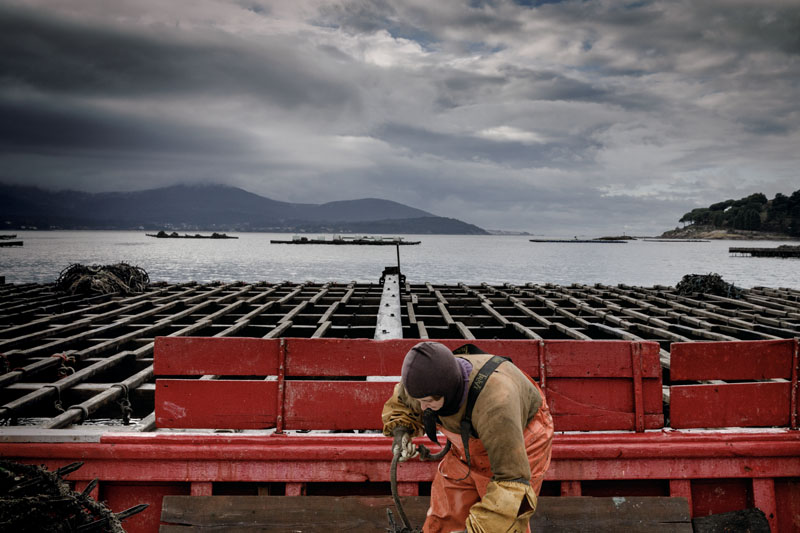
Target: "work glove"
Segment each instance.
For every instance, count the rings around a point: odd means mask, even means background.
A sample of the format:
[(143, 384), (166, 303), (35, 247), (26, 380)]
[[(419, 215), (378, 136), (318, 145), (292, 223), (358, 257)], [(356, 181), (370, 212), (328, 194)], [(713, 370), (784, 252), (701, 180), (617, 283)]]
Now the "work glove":
[(416, 446), (412, 441), (410, 430), (404, 426), (397, 426), (393, 431), (394, 441), (393, 439), (392, 451), (393, 455), (399, 455), (399, 461), (403, 462), (418, 456), (418, 451)]

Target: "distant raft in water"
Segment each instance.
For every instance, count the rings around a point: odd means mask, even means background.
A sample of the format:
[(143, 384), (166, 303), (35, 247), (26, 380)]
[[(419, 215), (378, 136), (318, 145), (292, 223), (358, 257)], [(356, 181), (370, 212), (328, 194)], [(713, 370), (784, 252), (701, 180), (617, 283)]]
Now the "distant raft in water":
[(224, 233), (217, 233), (215, 232), (210, 235), (206, 235), (196, 234), (192, 235), (186, 234), (181, 235), (176, 232), (169, 233), (169, 234), (162, 230), (155, 234), (146, 234), (146, 236), (158, 238), (171, 238), (194, 239), (238, 239), (238, 236), (229, 236)]
[(290, 240), (270, 240), (270, 244), (312, 244), (335, 245), (418, 245), (422, 241), (406, 241), (401, 237), (375, 237), (371, 236), (353, 237), (345, 237), (337, 235), (329, 240), (324, 237), (313, 239), (303, 236), (295, 236)]
[(628, 240), (604, 239), (603, 238), (597, 239), (529, 239), (530, 242), (541, 243), (626, 243)]

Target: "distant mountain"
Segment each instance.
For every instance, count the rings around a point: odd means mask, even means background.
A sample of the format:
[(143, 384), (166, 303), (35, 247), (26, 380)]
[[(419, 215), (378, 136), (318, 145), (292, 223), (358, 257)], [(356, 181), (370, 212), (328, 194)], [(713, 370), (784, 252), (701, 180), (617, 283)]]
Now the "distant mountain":
[(220, 185), (181, 185), (135, 192), (91, 193), (72, 191), (48, 191), (33, 187), (0, 184), (0, 229), (20, 229), (26, 226), (47, 229), (162, 229), (296, 232), (467, 234), (485, 234), (486, 230), (459, 220), (442, 217), (392, 201), (372, 198), (314, 204), (280, 202), (233, 187)]

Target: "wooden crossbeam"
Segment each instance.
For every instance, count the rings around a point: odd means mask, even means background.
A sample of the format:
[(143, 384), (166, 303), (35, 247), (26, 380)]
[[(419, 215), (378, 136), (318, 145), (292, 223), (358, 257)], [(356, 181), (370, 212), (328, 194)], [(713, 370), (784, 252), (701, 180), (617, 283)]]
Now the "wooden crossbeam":
[[(294, 531), (300, 533), (328, 533), (332, 531), (382, 531), (388, 527), (387, 508), (393, 510), (396, 522), (401, 523), (391, 497), (384, 496), (164, 496), (160, 532), (173, 533), (197, 529), (218, 530), (234, 528), (238, 531)], [(692, 527), (689, 507), (686, 498), (654, 497), (540, 497), (531, 525), (533, 531), (548, 533), (574, 531), (650, 533), (692, 533)], [(413, 527), (422, 526), (430, 498), (422, 496), (401, 497), (404, 509)]]

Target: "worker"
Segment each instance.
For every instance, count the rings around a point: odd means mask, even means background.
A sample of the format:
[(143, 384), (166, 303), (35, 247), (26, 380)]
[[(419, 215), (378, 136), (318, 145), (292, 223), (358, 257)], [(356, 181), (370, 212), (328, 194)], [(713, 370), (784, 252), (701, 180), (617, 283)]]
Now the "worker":
[(431, 489), (431, 499), (423, 529), (423, 533), (480, 532), (508, 532), (521, 533), (529, 531), (529, 521), (536, 508), (538, 496), (551, 456), (553, 424), (543, 393), (536, 383), (509, 360), (484, 353), (471, 344), (452, 352), (440, 342), (421, 342), (414, 346), (404, 357), (401, 379), (382, 409), (383, 435), (393, 436), (393, 453), (399, 454), (401, 462), (416, 457), (420, 451), (411, 439), (424, 434), (437, 443), (437, 430), (444, 434), (451, 447), (439, 464)]

